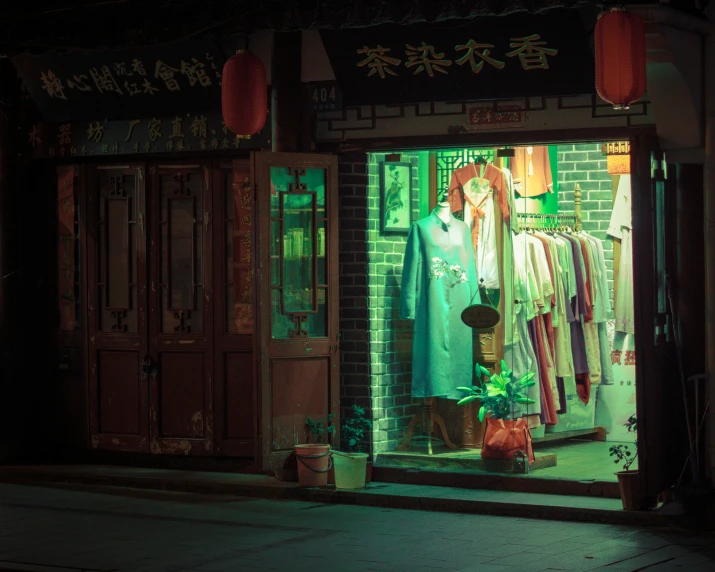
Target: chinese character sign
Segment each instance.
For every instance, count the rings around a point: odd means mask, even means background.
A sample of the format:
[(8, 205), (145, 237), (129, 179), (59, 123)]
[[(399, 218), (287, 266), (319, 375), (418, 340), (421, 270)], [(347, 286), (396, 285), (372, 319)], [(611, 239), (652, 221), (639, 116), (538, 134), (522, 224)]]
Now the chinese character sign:
[(231, 225), (233, 229), (232, 267), (233, 265), (232, 283), (233, 302), (229, 314), (232, 318), (228, 328), (231, 333), (244, 334), (253, 334), (254, 324), (253, 298), (254, 294), (253, 283), (253, 235), (252, 230), (254, 211), (253, 207), (254, 189), (249, 177), (250, 173), (248, 166), (241, 163), (235, 163), (233, 173), (231, 194), (232, 192), (233, 209)]
[(14, 63), (32, 98), (37, 104), (46, 120), (63, 122), (100, 117), (111, 119), (128, 118), (152, 114), (169, 114), (192, 109), (220, 109), (220, 89), (223, 60), (213, 41), (201, 40), (188, 43), (166, 46), (140, 52), (93, 52), (86, 54), (55, 54), (39, 57), (26, 55), (15, 58)]
[(602, 426), (606, 429), (608, 440), (617, 441), (633, 441), (633, 435), (628, 433), (625, 424), (630, 416), (636, 414), (636, 363), (635, 340), (634, 336), (619, 332), (612, 332), (613, 339), (610, 357), (613, 374), (613, 385), (598, 385), (598, 403), (596, 421), (596, 426)]
[(510, 98), (545, 95), (569, 95), (593, 93), (593, 59), (582, 24), (576, 13), (540, 15), (518, 15), (496, 18), (486, 18), (452, 27), (445, 25), (430, 27), (378, 26), (356, 30), (322, 31), (321, 37), (347, 105), (405, 103), (423, 101), (447, 101)]
[[(37, 157), (45, 156), (60, 157), (76, 156), (81, 157), (177, 152), (226, 151), (240, 149), (264, 149), (270, 146), (270, 126), (254, 136), (235, 136), (225, 128), (220, 112), (196, 113), (110, 121), (89, 120), (66, 123), (37, 125), (29, 128), (26, 139), (29, 155)], [(44, 133), (39, 128), (44, 127)]]

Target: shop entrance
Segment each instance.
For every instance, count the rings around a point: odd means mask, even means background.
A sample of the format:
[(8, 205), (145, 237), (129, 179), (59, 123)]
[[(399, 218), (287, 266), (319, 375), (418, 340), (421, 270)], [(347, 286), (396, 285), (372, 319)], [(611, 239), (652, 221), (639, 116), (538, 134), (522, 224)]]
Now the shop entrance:
[(85, 339), (87, 349), (89, 432), (92, 449), (159, 454), (248, 457), (262, 470), (280, 470), (296, 442), (308, 442), (307, 419), (338, 426), (339, 388), (337, 158), (329, 156), (254, 152), (251, 159), (191, 164), (155, 164), (71, 166), (60, 170), (60, 296), (61, 330)]
[[(375, 435), (378, 467), (464, 470), (491, 475), (525, 474), (535, 477), (613, 483), (626, 461), (614, 464), (613, 446), (632, 459), (639, 439), (639, 458), (628, 467), (632, 470), (649, 464), (661, 478), (665, 474), (659, 429), (638, 434), (642, 426), (673, 426), (654, 405), (666, 395), (678, 399), (662, 382), (672, 371), (672, 340), (665, 336), (665, 276), (672, 267), (671, 235), (663, 183), (655, 184), (660, 162), (642, 140), (635, 150), (629, 141), (521, 145), (511, 148), (488, 146), (369, 154), (371, 182), (368, 198), (381, 206), (370, 214), (378, 219), (373, 239), (385, 247), (370, 248), (370, 296), (387, 298), (388, 318), (370, 325), (390, 332), (385, 342), (372, 350), (372, 387), (389, 386), (378, 395), (395, 395), (394, 403), (380, 398), (389, 432)], [(491, 376), (509, 372), (515, 381), (530, 374), (534, 383), (524, 386), (512, 412), (497, 411), (491, 398), (458, 405), (470, 392), (460, 388), (492, 383)], [(462, 309), (477, 302), (498, 308), (502, 320), (491, 330), (470, 330), (460, 320)], [(459, 229), (466, 244), (454, 247), (455, 229)], [(449, 235), (450, 247), (435, 246), (443, 236)], [(484, 368), (475, 376), (474, 364)], [(458, 350), (449, 351), (459, 338)]]
[(212, 212), (209, 184), (210, 170), (197, 166), (153, 166), (146, 173), (144, 165), (114, 167), (91, 167), (88, 174), (89, 195), (87, 224), (88, 244), (89, 371), (91, 435), (96, 448), (160, 453), (207, 454), (213, 450), (213, 411), (211, 386), (213, 359), (213, 330), (210, 220)]

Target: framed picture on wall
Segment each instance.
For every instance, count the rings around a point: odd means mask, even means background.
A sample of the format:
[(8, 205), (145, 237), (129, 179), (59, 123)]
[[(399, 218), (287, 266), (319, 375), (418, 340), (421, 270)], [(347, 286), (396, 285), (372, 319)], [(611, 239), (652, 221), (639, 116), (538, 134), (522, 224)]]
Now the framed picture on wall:
[(411, 164), (403, 162), (381, 162), (379, 166), (380, 174), (381, 207), (380, 211), (381, 221), (381, 229), (383, 233), (395, 233), (408, 234), (412, 221), (412, 205)]

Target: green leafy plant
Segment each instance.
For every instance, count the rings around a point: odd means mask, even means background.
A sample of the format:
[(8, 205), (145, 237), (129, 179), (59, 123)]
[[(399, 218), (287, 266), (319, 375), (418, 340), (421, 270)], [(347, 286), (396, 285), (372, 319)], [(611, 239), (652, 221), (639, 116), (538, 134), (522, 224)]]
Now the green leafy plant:
[[(627, 445), (622, 444), (611, 446), (609, 449), (610, 456), (615, 458), (613, 462), (616, 464), (622, 464), (624, 471), (630, 471), (630, 468), (637, 458), (638, 454), (638, 443), (637, 438), (634, 441), (635, 452), (632, 452)], [(628, 420), (624, 425), (627, 429), (629, 433), (637, 433), (637, 419), (635, 415), (631, 415)]]
[(476, 363), (475, 372), (478, 384), (471, 387), (461, 387), (457, 389), (469, 394), (459, 401), (457, 405), (464, 405), (476, 400), (480, 400), (479, 420), (483, 421), (487, 414), (496, 419), (512, 419), (519, 416), (521, 412), (519, 405), (523, 405), (535, 403), (533, 399), (528, 398), (525, 392), (526, 389), (535, 385), (533, 372), (528, 372), (518, 380), (513, 379), (513, 371), (507, 368), (506, 364), (502, 359), (501, 364), (501, 373), (490, 374), (488, 370)]
[(366, 410), (358, 405), (353, 405), (352, 410), (352, 416), (343, 423), (341, 430), (341, 438), (344, 444), (344, 448), (348, 451), (355, 452), (362, 452), (365, 442), (365, 434), (371, 430), (372, 424), (370, 420), (366, 418)]
[(308, 417), (305, 424), (314, 443), (319, 443), (326, 442), (328, 438), (335, 433), (336, 429), (332, 424), (333, 415), (329, 414), (327, 418), (327, 424), (323, 424), (323, 419), (319, 419), (315, 421)]

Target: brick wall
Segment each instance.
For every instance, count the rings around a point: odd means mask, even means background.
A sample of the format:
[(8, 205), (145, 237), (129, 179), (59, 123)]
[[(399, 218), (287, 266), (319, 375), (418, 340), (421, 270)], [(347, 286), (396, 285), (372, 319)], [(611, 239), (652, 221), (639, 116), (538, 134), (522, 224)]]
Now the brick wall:
[(558, 146), (559, 212), (572, 212), (574, 208), (574, 187), (578, 182), (582, 191), (582, 214), (583, 230), (602, 241), (607, 267), (610, 296), (613, 300), (613, 242), (605, 236), (611, 216), (613, 200), (612, 189), (612, 176), (607, 173), (606, 157), (601, 153), (601, 144), (571, 144)]
[[(368, 200), (368, 277), (369, 297), (368, 304), (370, 323), (370, 372), (374, 419), (373, 452), (378, 453), (394, 449), (403, 437), (411, 416), (418, 410), (411, 400), (412, 321), (399, 319), (400, 287), (404, 256), (407, 240), (407, 235), (383, 234), (380, 229), (381, 211), (379, 165), (385, 159), (383, 154), (370, 154)], [(402, 153), (401, 161), (411, 163), (413, 220), (419, 219), (419, 158), (415, 155)]]
[(368, 156), (364, 152), (341, 155), (339, 166), (339, 285), (341, 369), (341, 417), (345, 417), (354, 403), (366, 408), (369, 416), (372, 408), (372, 396), (370, 390), (370, 359), (368, 329), (369, 320), (368, 309), (368, 164)]

